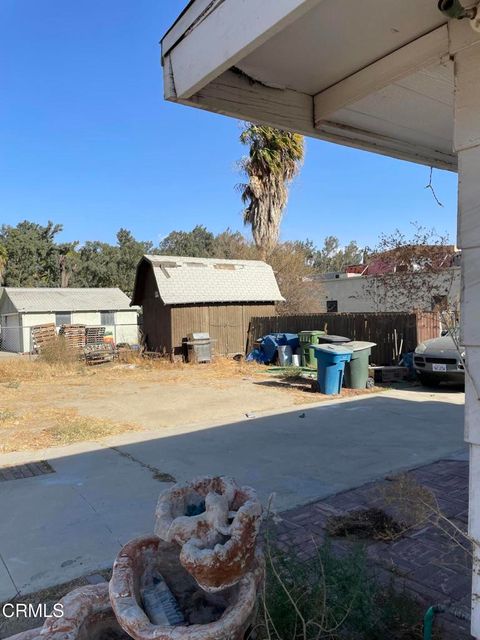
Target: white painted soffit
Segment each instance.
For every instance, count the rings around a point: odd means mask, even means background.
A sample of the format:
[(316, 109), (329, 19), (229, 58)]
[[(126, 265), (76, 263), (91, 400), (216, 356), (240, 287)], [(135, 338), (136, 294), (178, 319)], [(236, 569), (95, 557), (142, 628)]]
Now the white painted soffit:
[(194, 0), (162, 40), (166, 98), (171, 100), (231, 116), (299, 131), (306, 135), (451, 170), (456, 170), (456, 158), (452, 151), (453, 111), (453, 73), (448, 54), (448, 28), (435, 0), (362, 0), (362, 12), (357, 0)]

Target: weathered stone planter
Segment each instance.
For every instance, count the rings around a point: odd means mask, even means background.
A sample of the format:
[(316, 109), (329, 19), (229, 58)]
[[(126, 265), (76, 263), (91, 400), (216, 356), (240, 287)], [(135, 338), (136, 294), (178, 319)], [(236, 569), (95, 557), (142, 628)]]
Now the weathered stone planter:
[[(110, 584), (110, 597), (113, 609), (120, 624), (126, 632), (136, 640), (242, 640), (253, 621), (255, 613), (258, 586), (264, 576), (263, 560), (260, 554), (253, 564), (253, 570), (248, 572), (236, 585), (219, 593), (208, 593), (199, 588), (196, 582), (179, 561), (180, 545), (160, 540), (156, 537), (146, 537), (131, 541), (120, 552), (114, 564), (112, 578)], [(185, 624), (180, 626), (161, 626), (153, 624), (145, 612), (141, 598), (142, 582), (148, 581), (148, 574), (157, 571), (161, 573), (185, 616)]]
[(57, 618), (53, 617), (47, 619), (42, 627), (25, 631), (10, 637), (8, 640), (128, 640), (128, 636), (123, 630), (117, 621), (110, 603), (108, 583), (96, 585), (81, 587), (72, 591), (59, 601), (63, 608), (63, 616)]
[(108, 583), (96, 585), (81, 587), (67, 594), (60, 602), (63, 606), (64, 614), (61, 618), (51, 618), (46, 621), (39, 634), (39, 640), (128, 640), (127, 636), (117, 621), (110, 603)]
[(239, 487), (231, 478), (207, 477), (173, 487), (160, 495), (156, 512), (155, 535), (134, 539), (122, 548), (114, 563), (112, 578), (109, 584), (82, 587), (71, 592), (60, 601), (63, 606), (63, 617), (48, 619), (42, 628), (28, 631), (13, 636), (10, 640), (157, 640), (245, 640), (255, 620), (257, 597), (265, 578), (264, 557), (256, 545), (262, 509), (254, 491), (247, 487)]
[(212, 592), (224, 589), (237, 583), (243, 575), (251, 569), (255, 554), (255, 546), (260, 524), (262, 509), (255, 492), (247, 487), (239, 487), (232, 478), (218, 477), (206, 477), (172, 487), (161, 494), (157, 506), (155, 528), (155, 533), (163, 540), (181, 545), (180, 561), (203, 589)]

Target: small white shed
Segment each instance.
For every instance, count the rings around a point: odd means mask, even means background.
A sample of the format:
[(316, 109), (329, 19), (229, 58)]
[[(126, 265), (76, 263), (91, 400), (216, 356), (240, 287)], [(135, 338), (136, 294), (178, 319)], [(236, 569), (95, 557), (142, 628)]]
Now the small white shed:
[(36, 325), (54, 322), (58, 328), (64, 324), (83, 324), (87, 326), (106, 326), (106, 335), (111, 336), (116, 344), (121, 343), (138, 344), (138, 308), (130, 306), (130, 299), (118, 288), (17, 288), (5, 287), (0, 297), (0, 307), (1, 351), (29, 353), (32, 349), (31, 336), (31, 328)]

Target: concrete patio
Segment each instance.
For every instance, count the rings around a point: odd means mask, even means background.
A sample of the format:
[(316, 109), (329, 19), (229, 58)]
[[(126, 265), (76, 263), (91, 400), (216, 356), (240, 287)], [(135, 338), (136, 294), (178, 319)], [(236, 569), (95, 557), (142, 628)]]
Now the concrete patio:
[[(18, 593), (29, 593), (110, 566), (119, 548), (131, 538), (152, 530), (154, 508), (159, 491), (164, 487), (164, 474), (169, 474), (180, 481), (202, 474), (227, 474), (256, 488), (263, 502), (274, 492), (276, 510), (284, 510), (345, 491), (402, 470), (418, 467), (463, 450), (463, 393), (447, 390), (433, 393), (416, 388), (412, 390), (397, 390), (346, 401), (336, 400), (286, 413), (265, 415), (239, 422), (214, 426), (165, 429), (160, 437), (139, 433), (43, 451), (8, 454), (0, 457), (0, 466), (13, 468), (19, 479), (4, 479), (0, 484), (0, 602)], [(47, 460), (55, 472), (22, 477), (21, 465), (37, 460)]]

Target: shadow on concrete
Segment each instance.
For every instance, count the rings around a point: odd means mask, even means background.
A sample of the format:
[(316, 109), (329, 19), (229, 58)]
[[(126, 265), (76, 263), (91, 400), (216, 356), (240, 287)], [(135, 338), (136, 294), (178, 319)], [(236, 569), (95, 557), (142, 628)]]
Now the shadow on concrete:
[(325, 403), (319, 406), (205, 428), (200, 427), (129, 434), (99, 443), (92, 442), (49, 451), (42, 454), (56, 471), (52, 474), (0, 483), (0, 602), (13, 594), (12, 589), (28, 593), (110, 565), (121, 545), (133, 537), (152, 531), (154, 508), (159, 491), (168, 485), (158, 481), (162, 474), (170, 474), (180, 482), (202, 474), (225, 474), (234, 476), (240, 483), (255, 487), (264, 503), (275, 492), (275, 508), (282, 510), (346, 490), (399, 471), (420, 466), (445, 457), (463, 448), (463, 405), (452, 402), (421, 400), (398, 398), (383, 394), (339, 403)]

